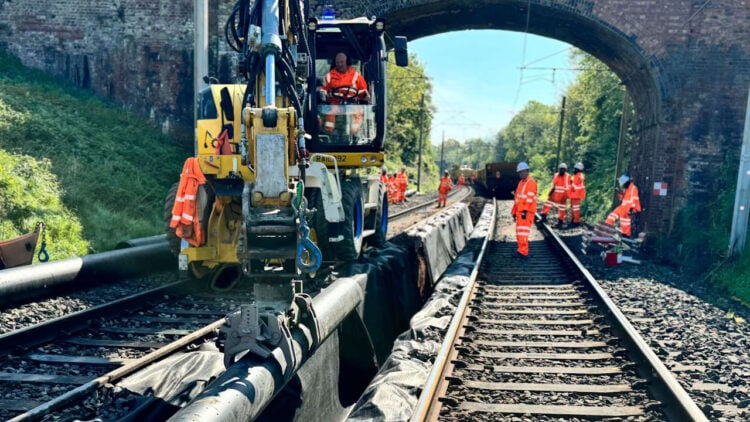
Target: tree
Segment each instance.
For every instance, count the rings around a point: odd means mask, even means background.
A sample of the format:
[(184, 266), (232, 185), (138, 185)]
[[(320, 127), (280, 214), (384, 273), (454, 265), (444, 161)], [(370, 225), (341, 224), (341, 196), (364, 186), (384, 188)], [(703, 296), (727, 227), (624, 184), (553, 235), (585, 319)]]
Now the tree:
[[(391, 53), (387, 66), (388, 77), (387, 96), (388, 94), (386, 153), (386, 164), (391, 171), (402, 165), (407, 165), (410, 181), (416, 181), (419, 147), (420, 124), (422, 128), (423, 138), (422, 176), (423, 187), (430, 189), (436, 187), (438, 180), (434, 149), (431, 144), (429, 135), (433, 116), (432, 93), (432, 87), (423, 66), (415, 55), (411, 54), (409, 60), (409, 67), (403, 68), (396, 66), (394, 57)], [(424, 96), (424, 108), (421, 107), (422, 96)]]

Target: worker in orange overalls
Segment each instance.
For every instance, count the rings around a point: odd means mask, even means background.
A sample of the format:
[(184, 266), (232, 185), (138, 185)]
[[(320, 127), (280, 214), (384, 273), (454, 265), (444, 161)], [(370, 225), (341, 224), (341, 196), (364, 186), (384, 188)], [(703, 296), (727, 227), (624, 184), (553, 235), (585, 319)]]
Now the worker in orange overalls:
[(585, 199), (586, 193), (584, 172), (583, 174), (584, 167), (583, 163), (579, 162), (574, 165), (574, 175), (572, 176), (571, 183), (568, 193), (568, 199), (570, 197), (572, 213), (572, 222), (571, 227), (576, 227), (580, 226), (581, 212), (581, 202)]
[(541, 213), (542, 221), (546, 222), (548, 213), (553, 206), (556, 206), (558, 210), (558, 220), (556, 227), (560, 228), (564, 224), (567, 208), (567, 195), (570, 185), (570, 177), (567, 173), (567, 165), (564, 163), (560, 163), (558, 170), (553, 179), (553, 186), (550, 190), (547, 200), (544, 205)]
[(380, 182), (384, 184), (385, 185), (387, 185), (388, 181), (387, 168), (385, 167), (383, 167), (381, 171), (380, 180)]
[(464, 187), (465, 183), (465, 179), (463, 175), (464, 174), (460, 174), (458, 178), (458, 187), (460, 188)]
[(397, 201), (402, 202), (406, 201), (406, 192), (408, 185), (408, 178), (406, 174), (406, 167), (402, 166), (401, 170), (396, 177), (396, 185), (398, 193)]
[(511, 213), (516, 223), (516, 234), (518, 246), (517, 253), (513, 256), (524, 259), (528, 259), (529, 251), (529, 238), (536, 211), (537, 203), (537, 185), (533, 178), (529, 175), (529, 165), (525, 162), (520, 162), (517, 166), (517, 172), (520, 180), (515, 191), (514, 204)]
[(447, 202), (447, 197), (448, 193), (452, 190), (453, 186), (451, 179), (450, 179), (448, 170), (445, 170), (439, 186), (439, 196), (437, 208), (441, 207), (445, 207)]
[(390, 203), (397, 203), (398, 193), (396, 182), (396, 174), (392, 174), (388, 179), (387, 186), (387, 190)]
[(170, 228), (176, 228), (175, 232), (177, 236), (185, 240), (192, 245), (197, 247), (202, 245), (204, 238), (200, 224), (197, 203), (198, 188), (205, 183), (206, 179), (201, 170), (197, 159), (193, 157), (189, 157), (186, 161), (183, 167), (172, 211), (172, 218), (170, 224)]
[(606, 219), (606, 223), (612, 225), (619, 219), (621, 232), (627, 237), (631, 237), (631, 220), (633, 216), (642, 211), (640, 202), (638, 189), (627, 174), (623, 174), (618, 180), (619, 184), (625, 191), (618, 193), (622, 203), (612, 211)]
[[(335, 56), (335, 66), (324, 77), (325, 84), (319, 88), (321, 101), (331, 104), (331, 108), (330, 112), (326, 114), (323, 129), (330, 134), (334, 131), (336, 122), (336, 116), (346, 111), (337, 105), (360, 101), (368, 101), (370, 97), (367, 88), (367, 84), (364, 78), (356, 69), (348, 64), (348, 59), (345, 53), (340, 53)], [(364, 116), (362, 110), (358, 110), (353, 113), (350, 129), (352, 134), (358, 133), (363, 122)]]

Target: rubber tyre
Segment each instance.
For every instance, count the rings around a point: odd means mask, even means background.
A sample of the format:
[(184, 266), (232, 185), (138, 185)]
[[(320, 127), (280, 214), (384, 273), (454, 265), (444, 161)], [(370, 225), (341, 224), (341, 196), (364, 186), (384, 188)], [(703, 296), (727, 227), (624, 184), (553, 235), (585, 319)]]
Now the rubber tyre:
[(317, 188), (307, 188), (305, 194), (308, 201), (308, 207), (316, 209), (315, 213), (310, 220), (310, 228), (315, 230), (315, 234), (316, 238), (315, 242), (321, 252), (324, 261), (332, 261), (333, 257), (331, 253), (329, 238), (328, 222), (325, 217), (324, 207), (321, 189)]
[(180, 250), (181, 239), (176, 234), (175, 229), (170, 227), (170, 225), (172, 218), (172, 213), (179, 184), (179, 182), (175, 182), (170, 188), (166, 196), (164, 208), (164, 217), (166, 238), (169, 244), (171, 252), (176, 256), (179, 254)]
[(369, 245), (373, 247), (380, 247), (385, 245), (388, 228), (388, 200), (386, 187), (383, 183), (379, 183), (378, 194), (378, 206), (368, 217), (368, 224), (365, 226), (369, 228), (374, 228), (375, 233), (367, 238), (366, 240)]
[(336, 243), (335, 251), (337, 260), (343, 262), (350, 262), (358, 259), (362, 249), (362, 234), (364, 227), (364, 221), (363, 216), (364, 206), (362, 198), (362, 186), (359, 178), (353, 178), (341, 182), (342, 196), (342, 204), (345, 216), (341, 232), (343, 236), (343, 240)]

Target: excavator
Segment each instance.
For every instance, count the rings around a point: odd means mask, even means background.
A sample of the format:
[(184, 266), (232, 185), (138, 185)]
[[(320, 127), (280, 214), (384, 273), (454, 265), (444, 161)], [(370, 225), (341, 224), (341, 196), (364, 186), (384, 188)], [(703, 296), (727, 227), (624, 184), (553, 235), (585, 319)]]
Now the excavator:
[[(304, 292), (304, 280), (315, 275), (322, 265), (356, 261), (365, 245), (377, 247), (385, 241), (388, 221), (388, 197), (376, 174), (368, 177), (365, 170), (383, 166), (386, 123), (386, 67), (389, 56), (384, 36), (385, 20), (373, 18), (338, 20), (327, 11), (321, 19), (310, 17), (309, 0), (238, 0), (225, 25), (226, 42), (235, 51), (239, 84), (211, 84), (199, 93), (194, 156), (206, 181), (198, 187), (195, 204), (204, 242), (194, 245), (180, 238), (170, 222), (179, 184), (169, 190), (165, 203), (166, 232), (181, 271), (216, 290), (228, 290), (244, 279), (252, 282), (254, 301), (227, 317), (223, 346), (226, 366), (247, 352), (265, 358), (278, 346), (291, 359), (291, 329), (300, 322), (311, 328), (313, 341), (317, 326), (310, 296)], [(355, 68), (367, 82), (367, 100), (350, 86), (330, 87), (322, 96), (320, 90), (339, 53), (347, 55), (347, 65)], [(392, 45), (397, 66), (408, 66), (406, 37), (394, 37)]]

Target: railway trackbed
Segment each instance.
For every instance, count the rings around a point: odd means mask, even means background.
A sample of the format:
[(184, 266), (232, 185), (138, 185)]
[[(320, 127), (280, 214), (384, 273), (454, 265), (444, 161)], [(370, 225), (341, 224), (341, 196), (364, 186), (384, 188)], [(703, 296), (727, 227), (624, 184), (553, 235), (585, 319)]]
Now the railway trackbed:
[(585, 420), (593, 418), (610, 418), (614, 420), (706, 420), (703, 414), (587, 271), (548, 226), (540, 224), (530, 245), (530, 259), (514, 259), (515, 241), (498, 241), (496, 234), (501, 227), (513, 224), (508, 218), (498, 218), (494, 229), (485, 242), (472, 276), (472, 282), (464, 293), (412, 420), (508, 420), (522, 416), (529, 420)]

